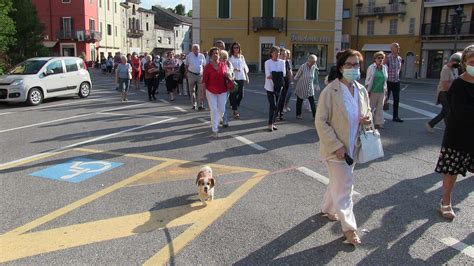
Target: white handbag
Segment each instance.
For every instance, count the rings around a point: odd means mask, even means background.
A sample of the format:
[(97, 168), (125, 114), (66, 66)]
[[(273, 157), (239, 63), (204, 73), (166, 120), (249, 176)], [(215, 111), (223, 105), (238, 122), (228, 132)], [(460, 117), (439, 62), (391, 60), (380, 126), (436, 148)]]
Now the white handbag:
[(372, 122), (372, 126), (368, 128), (364, 128), (364, 126), (361, 126), (357, 146), (357, 154), (356, 158), (358, 163), (365, 163), (383, 157), (384, 155), (380, 134), (378, 130), (374, 128), (373, 124)]

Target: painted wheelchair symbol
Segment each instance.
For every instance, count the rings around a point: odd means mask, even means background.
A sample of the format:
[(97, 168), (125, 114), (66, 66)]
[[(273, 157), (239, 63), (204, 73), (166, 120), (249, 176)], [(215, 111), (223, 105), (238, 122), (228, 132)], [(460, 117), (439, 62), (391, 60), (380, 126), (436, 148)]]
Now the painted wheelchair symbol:
[(91, 173), (95, 173), (105, 171), (111, 168), (112, 168), (112, 164), (108, 162), (102, 161), (94, 161), (86, 162), (78, 161), (73, 163), (69, 169), (69, 172), (72, 172), (72, 174), (62, 176), (62, 177), (59, 178), (65, 180), (70, 179), (79, 176), (83, 174)]

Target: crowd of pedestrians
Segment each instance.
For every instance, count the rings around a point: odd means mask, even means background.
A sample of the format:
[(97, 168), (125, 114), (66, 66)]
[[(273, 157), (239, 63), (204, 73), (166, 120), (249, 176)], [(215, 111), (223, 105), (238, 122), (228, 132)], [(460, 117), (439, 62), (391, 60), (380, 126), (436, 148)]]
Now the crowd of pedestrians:
[[(350, 49), (336, 53), (336, 65), (331, 68), (325, 80), (326, 87), (321, 92), (317, 107), (315, 103), (315, 91), (319, 91), (319, 74), (316, 54), (309, 55), (306, 62), (300, 66), (294, 75), (289, 50), (275, 46), (270, 48), (270, 57), (264, 62), (265, 76), (263, 88), (266, 92), (268, 104), (268, 116), (267, 129), (270, 133), (278, 129), (275, 123), (284, 119), (284, 113), (290, 111), (289, 100), (293, 93), (296, 95), (296, 119), (302, 119), (302, 111), (303, 101), (307, 101), (310, 107), (320, 141), (320, 152), (326, 163), (330, 180), (322, 205), (322, 214), (332, 221), (340, 221), (347, 242), (355, 245), (361, 242), (357, 232), (357, 225), (353, 211), (352, 195), (354, 166), (357, 159), (357, 142), (362, 126), (372, 125), (377, 129), (384, 129), (383, 111), (388, 109), (388, 100), (393, 94), (393, 122), (403, 123), (398, 111), (400, 98), (400, 71), (402, 67), (402, 60), (399, 54), (400, 44), (391, 43), (391, 53), (386, 55), (383, 51), (374, 53), (374, 61), (368, 64), (364, 85), (359, 83), (363, 61), (361, 53)], [(249, 69), (239, 42), (233, 42), (227, 53), (224, 41), (218, 40), (210, 50), (201, 52), (198, 44), (194, 44), (190, 53), (185, 56), (175, 56), (171, 50), (163, 60), (147, 54), (142, 68), (136, 54), (131, 55), (130, 59), (120, 55), (107, 59), (106, 65), (112, 62), (116, 71), (117, 88), (122, 94), (122, 100), (126, 102), (130, 80), (134, 80), (137, 89), (141, 73), (145, 73), (144, 78), (147, 85), (149, 100), (155, 100), (160, 79), (164, 79), (172, 102), (179, 88), (180, 93), (190, 93), (190, 103), (193, 110), (205, 110), (204, 103), (206, 99), (210, 110), (212, 138), (218, 138), (220, 125), (228, 127), (226, 106), (229, 101), (233, 118), (240, 119), (245, 84), (250, 82)], [(461, 53), (454, 53), (442, 70), (437, 92), (437, 103), (442, 105), (441, 113), (426, 124), (427, 131), (432, 132), (435, 125), (444, 119), (446, 127), (438, 162), (434, 171), (443, 174), (443, 194), (438, 209), (442, 217), (453, 220), (455, 216), (451, 203), (451, 197), (456, 179), (459, 174), (465, 176), (467, 172), (474, 172), (474, 143), (471, 138), (474, 134), (474, 45), (470, 45)], [(187, 81), (183, 87), (178, 87), (183, 78)]]

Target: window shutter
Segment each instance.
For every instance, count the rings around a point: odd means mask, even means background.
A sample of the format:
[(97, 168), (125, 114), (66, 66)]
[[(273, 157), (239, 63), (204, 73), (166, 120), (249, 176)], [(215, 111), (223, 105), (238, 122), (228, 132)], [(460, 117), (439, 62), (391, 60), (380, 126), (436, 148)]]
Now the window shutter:
[(58, 18), (60, 19), (60, 31), (64, 31), (63, 18), (62, 17)]
[(309, 20), (316, 20), (317, 18), (317, 0), (307, 0), (306, 3), (306, 19)]
[(263, 0), (263, 13), (262, 11), (263, 17), (273, 17), (273, 0)]
[(71, 16), (70, 21), (71, 26), (70, 31), (73, 32), (74, 32), (74, 18), (72, 17)]

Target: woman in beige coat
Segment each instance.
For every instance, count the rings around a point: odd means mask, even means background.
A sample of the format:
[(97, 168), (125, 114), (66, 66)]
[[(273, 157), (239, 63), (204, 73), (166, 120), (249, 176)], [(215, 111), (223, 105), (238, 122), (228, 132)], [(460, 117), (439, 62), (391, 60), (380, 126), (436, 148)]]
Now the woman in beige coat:
[(343, 232), (348, 243), (355, 245), (361, 243), (360, 239), (356, 232), (357, 226), (353, 211), (353, 203), (352, 199), (354, 162), (350, 160), (356, 156), (355, 148), (359, 133), (359, 124), (367, 125), (371, 123), (372, 116), (370, 107), (368, 94), (364, 86), (356, 81), (360, 76), (360, 66), (363, 56), (357, 51), (349, 49), (341, 54), (336, 65), (336, 73), (337, 79), (332, 82), (324, 89), (319, 98), (316, 115), (315, 123), (320, 142), (320, 152), (326, 163), (330, 180), (324, 198), (322, 206), (322, 214), (331, 220), (341, 222)]

